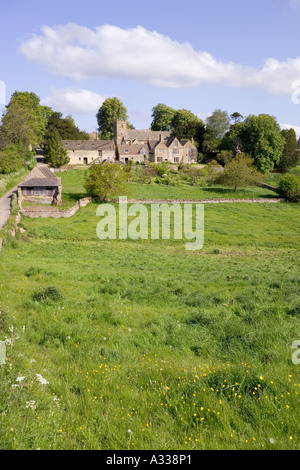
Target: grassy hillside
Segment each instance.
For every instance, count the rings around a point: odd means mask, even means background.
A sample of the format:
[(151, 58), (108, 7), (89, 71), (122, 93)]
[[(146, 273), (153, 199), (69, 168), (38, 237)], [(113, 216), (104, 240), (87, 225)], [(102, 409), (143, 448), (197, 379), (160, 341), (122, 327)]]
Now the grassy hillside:
[[(205, 246), (199, 252), (188, 252), (181, 240), (115, 240), (99, 241), (96, 236), (96, 204), (90, 204), (68, 219), (22, 219), (21, 225), (26, 231), (5, 243), (0, 259), (0, 280), (2, 287), (0, 305), (0, 339), (7, 341), (7, 364), (0, 367), (0, 449), (299, 449), (299, 422), (300, 366), (292, 363), (292, 343), (300, 338), (299, 204), (246, 204), (205, 205)], [(79, 173), (69, 172), (61, 175), (71, 184), (63, 190), (76, 193), (70, 180)]]

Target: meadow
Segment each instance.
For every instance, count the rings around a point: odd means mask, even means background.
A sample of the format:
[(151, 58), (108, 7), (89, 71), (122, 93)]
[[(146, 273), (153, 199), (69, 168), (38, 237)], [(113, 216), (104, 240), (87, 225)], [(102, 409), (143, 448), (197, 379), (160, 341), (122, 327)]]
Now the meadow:
[[(222, 199), (251, 199), (262, 198), (273, 199), (278, 197), (278, 194), (265, 188), (259, 187), (255, 187), (239, 188), (236, 193), (232, 189), (220, 186), (207, 186), (205, 183), (205, 177), (201, 177), (198, 184), (191, 185), (188, 176), (183, 172), (170, 171), (170, 176), (167, 181), (171, 184), (165, 184), (166, 182), (163, 178), (153, 177), (150, 185), (147, 178), (143, 177), (143, 172), (140, 166), (132, 169), (129, 182), (127, 185), (127, 194), (128, 198), (141, 200), (145, 199), (168, 200), (199, 200)], [(74, 203), (79, 197), (86, 197), (84, 183), (87, 171), (84, 167), (69, 171), (56, 173), (57, 176), (62, 178), (63, 188), (63, 207), (68, 207)], [(114, 195), (113, 198), (118, 198), (118, 195)], [(156, 184), (157, 180), (161, 184)], [(274, 178), (271, 179), (273, 184)]]
[[(20, 226), (25, 230), (14, 238), (7, 236), (1, 254), (0, 340), (6, 342), (7, 361), (0, 368), (0, 449), (104, 449), (127, 450), (292, 449), (300, 449), (299, 421), (300, 365), (292, 362), (292, 343), (300, 338), (299, 204), (205, 204), (205, 243), (202, 251), (187, 252), (183, 240), (99, 240), (96, 235), (97, 203), (91, 203), (68, 219), (22, 219)], [(82, 170), (73, 170), (62, 174), (65, 201), (71, 202), (84, 195)], [(141, 185), (133, 182), (129, 184), (137, 199), (148, 187), (155, 199), (162, 198), (163, 185)], [(199, 186), (189, 187), (185, 193), (183, 185), (172, 189), (185, 194), (184, 199), (201, 199)]]

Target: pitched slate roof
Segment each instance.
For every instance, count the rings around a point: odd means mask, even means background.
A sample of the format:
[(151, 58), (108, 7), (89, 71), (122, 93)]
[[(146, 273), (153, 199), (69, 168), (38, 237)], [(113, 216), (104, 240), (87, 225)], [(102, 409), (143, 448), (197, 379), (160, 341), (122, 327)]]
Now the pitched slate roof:
[(60, 186), (60, 183), (58, 179), (37, 178), (32, 178), (30, 179), (22, 182), (17, 186), (22, 187), (56, 187)]
[(62, 142), (65, 149), (73, 151), (74, 150), (81, 150), (86, 151), (97, 150), (95, 151), (104, 150), (114, 150), (114, 141), (112, 140), (63, 140)]
[(51, 187), (57, 187), (61, 185), (60, 179), (55, 176), (55, 175), (46, 164), (37, 164), (33, 169), (24, 179), (17, 187), (32, 187), (36, 186)]
[(140, 129), (127, 129), (126, 132), (125, 139), (133, 141), (133, 140), (144, 141), (152, 141), (150, 140), (158, 141), (162, 138), (163, 140), (168, 139), (171, 135), (171, 133), (167, 131), (156, 131)]

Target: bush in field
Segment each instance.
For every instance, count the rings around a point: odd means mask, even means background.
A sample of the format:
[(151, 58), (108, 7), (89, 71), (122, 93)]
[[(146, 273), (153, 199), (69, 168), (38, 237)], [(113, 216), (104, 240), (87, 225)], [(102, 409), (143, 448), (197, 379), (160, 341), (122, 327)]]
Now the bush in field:
[(55, 302), (61, 300), (62, 296), (55, 286), (49, 286), (47, 287), (42, 289), (34, 293), (32, 299), (38, 302), (44, 302), (51, 301)]
[(215, 181), (218, 176), (219, 178), (220, 173), (223, 171), (223, 167), (215, 160), (212, 160), (212, 161), (208, 163), (203, 172), (207, 183), (210, 184), (214, 184)]
[(218, 163), (224, 166), (225, 165), (228, 163), (233, 159), (234, 155), (232, 151), (223, 150), (216, 155), (216, 159)]
[(125, 186), (127, 175), (124, 171), (121, 165), (114, 163), (105, 162), (98, 164), (93, 164), (89, 169), (87, 177), (84, 186), (87, 192), (93, 197), (97, 198), (102, 201), (107, 200), (109, 196), (119, 193), (120, 194), (125, 195), (127, 191), (126, 192)]
[(256, 185), (260, 182), (261, 176), (253, 165), (254, 161), (251, 157), (241, 153), (234, 157), (230, 162), (225, 165), (224, 170), (215, 179), (216, 184), (222, 184), (226, 186), (234, 188), (235, 193), (238, 187), (244, 187)]
[(278, 189), (279, 194), (284, 197), (291, 202), (299, 202), (300, 200), (300, 178), (295, 175), (291, 174), (287, 174), (283, 176), (282, 176), (279, 182)]
[(153, 165), (148, 165), (144, 167), (143, 171), (146, 178), (148, 178), (149, 183), (150, 185), (152, 181), (152, 177), (156, 176), (158, 173), (157, 168)]
[(188, 174), (190, 178), (191, 185), (193, 185), (197, 183), (197, 182), (203, 174), (203, 171), (200, 169), (194, 166), (189, 166), (188, 170)]
[(164, 163), (160, 163), (156, 165), (157, 174), (160, 178), (161, 177), (166, 174), (168, 174), (169, 170), (168, 165)]

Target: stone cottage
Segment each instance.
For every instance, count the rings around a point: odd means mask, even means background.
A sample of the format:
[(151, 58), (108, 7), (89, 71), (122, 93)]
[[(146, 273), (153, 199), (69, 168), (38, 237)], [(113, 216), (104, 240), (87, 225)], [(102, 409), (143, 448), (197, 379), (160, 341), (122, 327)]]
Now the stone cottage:
[(60, 178), (57, 178), (47, 165), (38, 163), (34, 168), (24, 179), (18, 186), (18, 196), (19, 202), (26, 201), (35, 203), (38, 202), (46, 204), (51, 204), (60, 205), (61, 201), (62, 187)]

